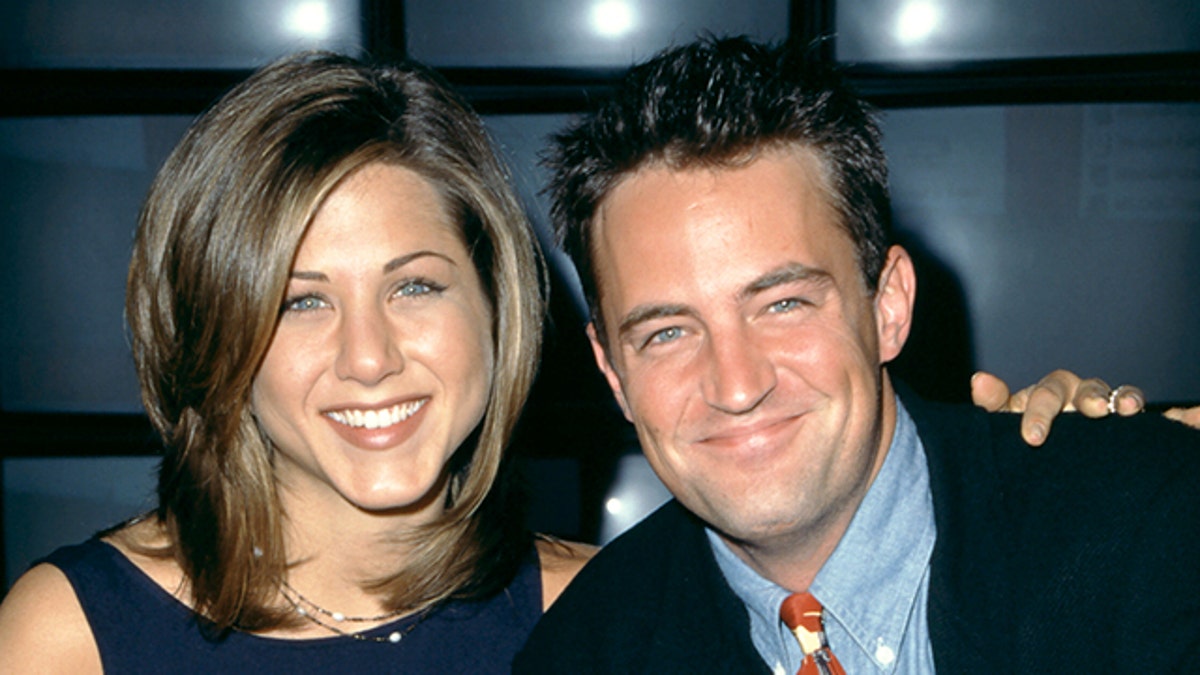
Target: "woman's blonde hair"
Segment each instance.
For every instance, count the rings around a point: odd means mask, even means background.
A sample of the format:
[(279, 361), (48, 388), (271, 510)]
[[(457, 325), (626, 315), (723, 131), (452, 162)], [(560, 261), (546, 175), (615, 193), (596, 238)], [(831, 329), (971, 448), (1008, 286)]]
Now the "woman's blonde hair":
[(144, 405), (166, 448), (160, 472), (158, 516), (170, 539), (170, 551), (189, 579), (196, 611), (219, 629), (263, 630), (285, 623), (276, 592), (289, 564), (283, 543), (281, 511), (273, 483), (270, 444), (254, 422), (249, 403), (252, 383), (271, 341), (294, 255), (317, 208), (340, 181), (366, 164), (386, 161), (416, 172), (438, 189), (458, 223), (492, 305), (495, 364), (489, 403), (479, 427), (451, 459), (451, 488), (445, 515), (411, 537), (414, 552), (401, 570), (371, 586), (394, 608), (422, 608), (450, 597), (482, 597), (504, 587), (529, 549), (520, 492), (509, 484), (504, 450), (527, 395), (537, 363), (542, 318), (541, 263), (536, 240), (478, 116), (429, 69), (410, 63), (379, 67), (332, 53), (292, 56), (265, 67), (227, 94), (194, 123), (158, 173), (142, 210), (128, 280), (126, 312)]

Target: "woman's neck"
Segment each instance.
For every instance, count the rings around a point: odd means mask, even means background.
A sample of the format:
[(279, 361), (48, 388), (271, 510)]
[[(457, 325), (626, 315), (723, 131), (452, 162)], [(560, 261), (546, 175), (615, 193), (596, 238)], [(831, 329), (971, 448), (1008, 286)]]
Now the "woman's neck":
[(350, 615), (373, 616), (385, 612), (379, 597), (364, 590), (372, 583), (394, 574), (403, 568), (412, 548), (413, 536), (419, 528), (430, 523), (442, 513), (443, 496), (438, 494), (435, 504), (423, 504), (421, 508), (379, 512), (366, 511), (340, 499), (299, 499), (280, 490), (284, 514), (284, 543), (288, 565), (287, 582), (303, 596), (323, 607)]

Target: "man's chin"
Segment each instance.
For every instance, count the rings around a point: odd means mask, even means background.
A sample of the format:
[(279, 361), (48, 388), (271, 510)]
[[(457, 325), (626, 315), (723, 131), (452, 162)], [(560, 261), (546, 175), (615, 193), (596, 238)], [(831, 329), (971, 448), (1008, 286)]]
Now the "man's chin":
[(727, 513), (709, 518), (703, 518), (710, 527), (729, 543), (745, 547), (758, 547), (768, 545), (779, 540), (792, 537), (799, 527), (797, 519), (793, 517), (785, 517), (780, 514), (762, 513), (743, 513), (732, 514)]

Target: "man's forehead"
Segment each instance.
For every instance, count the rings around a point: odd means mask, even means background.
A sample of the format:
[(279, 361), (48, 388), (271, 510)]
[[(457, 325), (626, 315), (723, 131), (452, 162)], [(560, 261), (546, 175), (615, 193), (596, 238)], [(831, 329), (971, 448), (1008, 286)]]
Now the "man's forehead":
[[(624, 175), (608, 190), (598, 204), (590, 226), (593, 262), (602, 248), (610, 255), (624, 250), (634, 234), (652, 241), (658, 230), (669, 229), (667, 223), (676, 225), (674, 233), (700, 230), (695, 236), (703, 235), (706, 225), (702, 220), (687, 221), (687, 212), (699, 210), (718, 193), (722, 193), (723, 205), (727, 205), (725, 216), (732, 219), (755, 217), (757, 212), (785, 202), (798, 206), (803, 211), (819, 211), (827, 222), (836, 224), (840, 219), (832, 199), (824, 164), (815, 152), (805, 147), (782, 146), (720, 163), (694, 162), (681, 166), (662, 160), (648, 161)], [(688, 223), (692, 227), (678, 228), (680, 221)], [(769, 164), (774, 170), (755, 170)], [(622, 235), (614, 238), (614, 226)], [(741, 199), (729, 199), (733, 185), (733, 195)], [(747, 181), (738, 175), (752, 177)]]
[[(827, 267), (834, 256), (854, 248), (830, 207), (814, 157), (810, 153), (778, 152), (765, 154), (736, 166), (675, 168), (662, 163), (642, 167), (608, 195), (595, 223), (592, 261), (603, 306), (605, 296), (615, 292), (621, 305), (664, 299), (649, 296), (686, 283), (701, 284), (705, 281), (692, 275), (696, 265), (709, 271), (726, 266), (740, 269), (738, 284), (754, 283), (759, 276), (782, 266)], [(837, 250), (831, 249), (831, 238), (838, 239)]]
[(648, 176), (666, 177), (675, 182), (705, 179), (714, 180), (723, 175), (743, 171), (758, 164), (783, 159), (791, 159), (804, 169), (798, 177), (797, 187), (803, 187), (815, 190), (831, 204), (832, 180), (827, 160), (816, 149), (804, 144), (780, 141), (770, 143), (726, 157), (712, 158), (681, 158), (656, 155), (646, 159), (634, 167), (621, 174), (605, 189), (602, 197), (598, 200), (592, 220), (592, 228), (598, 227), (602, 223), (615, 195), (626, 193), (630, 185), (638, 186)]

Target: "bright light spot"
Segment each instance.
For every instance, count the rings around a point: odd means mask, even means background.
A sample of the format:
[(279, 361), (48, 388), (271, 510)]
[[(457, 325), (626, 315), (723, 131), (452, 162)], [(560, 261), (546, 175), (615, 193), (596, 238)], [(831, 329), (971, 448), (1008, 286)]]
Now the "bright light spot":
[(328, 8), (325, 2), (319, 1), (300, 2), (292, 8), (287, 16), (287, 27), (290, 32), (300, 36), (312, 38), (324, 38), (328, 36), (330, 25), (330, 17)]
[(620, 499), (615, 497), (607, 500), (605, 507), (608, 512), (613, 515), (620, 515), (623, 510), (623, 505)]
[(919, 43), (927, 39), (938, 27), (941, 20), (941, 13), (938, 7), (932, 2), (918, 0), (907, 4), (900, 12), (896, 27), (896, 36), (899, 42), (909, 45)]
[(634, 19), (633, 11), (627, 2), (620, 0), (603, 0), (593, 6), (591, 17), (594, 30), (602, 36), (613, 38), (622, 36), (633, 27)]

